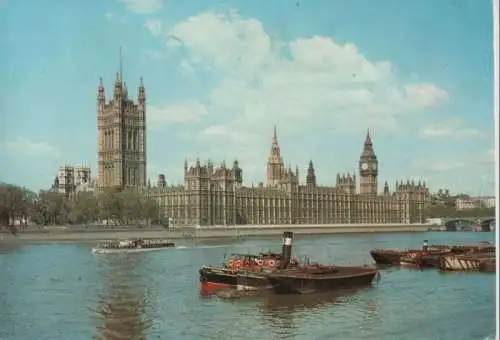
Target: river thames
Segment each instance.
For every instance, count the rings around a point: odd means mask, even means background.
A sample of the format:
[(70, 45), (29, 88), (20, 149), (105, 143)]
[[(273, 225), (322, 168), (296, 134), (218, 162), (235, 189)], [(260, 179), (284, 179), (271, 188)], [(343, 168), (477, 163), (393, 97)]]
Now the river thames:
[[(175, 240), (181, 247), (160, 252), (98, 255), (92, 254), (88, 244), (63, 244), (27, 245), (17, 249), (3, 250), (0, 254), (0, 340), (23, 339), (281, 339), (468, 339), (495, 339), (495, 275), (476, 273), (441, 273), (435, 270), (386, 269), (381, 271), (381, 280), (371, 288), (353, 293), (301, 296), (261, 296), (228, 301), (215, 298), (204, 298), (199, 295), (198, 268), (205, 264), (220, 264), (230, 252), (256, 252), (270, 249), (280, 251), (281, 238), (252, 238), (232, 244), (216, 243), (196, 244)], [(430, 244), (475, 242), (484, 240), (494, 242), (494, 233), (459, 233), (430, 232), (426, 233), (337, 235), (327, 236), (296, 236), (293, 253), (298, 257), (308, 255), (312, 261), (341, 264), (372, 264), (369, 250), (376, 247), (419, 247), (423, 239), (428, 239)]]

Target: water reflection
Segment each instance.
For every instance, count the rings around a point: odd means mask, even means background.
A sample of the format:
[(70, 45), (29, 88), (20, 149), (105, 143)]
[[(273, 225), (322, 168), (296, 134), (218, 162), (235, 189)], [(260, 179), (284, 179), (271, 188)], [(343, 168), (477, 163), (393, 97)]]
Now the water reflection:
[(24, 245), (19, 242), (2, 242), (2, 240), (0, 240), (0, 254), (13, 252), (21, 249), (23, 246)]
[(137, 254), (112, 254), (101, 256), (99, 266), (100, 272), (100, 276), (103, 280), (101, 289), (97, 292), (98, 302), (97, 313), (101, 316), (96, 335), (95, 339), (109, 340), (122, 339), (146, 339), (146, 330), (151, 327), (151, 322), (147, 317), (146, 309), (147, 301), (146, 288), (144, 283), (145, 279), (141, 269), (143, 258)]
[(306, 335), (304, 332), (310, 331), (315, 328), (320, 328), (327, 324), (332, 322), (331, 318), (334, 313), (336, 322), (343, 322), (345, 326), (360, 327), (365, 326), (369, 328), (371, 324), (380, 322), (379, 313), (379, 307), (375, 300), (365, 297), (362, 293), (375, 288), (357, 288), (317, 294), (291, 295), (281, 295), (267, 294), (262, 297), (262, 302), (258, 305), (258, 309), (261, 313), (263, 327), (269, 327), (274, 336), (278, 338), (292, 336)]

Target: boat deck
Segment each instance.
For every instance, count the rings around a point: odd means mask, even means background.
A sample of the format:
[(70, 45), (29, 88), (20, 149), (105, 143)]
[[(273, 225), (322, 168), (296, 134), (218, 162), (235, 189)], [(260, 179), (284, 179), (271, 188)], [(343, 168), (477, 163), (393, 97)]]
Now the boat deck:
[(281, 278), (290, 277), (301, 279), (327, 279), (348, 277), (368, 275), (368, 274), (373, 273), (374, 275), (378, 272), (375, 268), (365, 267), (341, 267), (333, 266), (331, 267), (319, 267), (305, 268), (293, 269), (281, 270), (276, 272), (268, 275), (271, 277)]

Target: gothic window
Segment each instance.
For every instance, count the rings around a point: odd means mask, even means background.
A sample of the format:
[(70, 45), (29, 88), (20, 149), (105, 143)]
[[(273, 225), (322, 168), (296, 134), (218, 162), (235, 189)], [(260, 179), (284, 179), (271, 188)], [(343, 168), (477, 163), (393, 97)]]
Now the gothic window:
[(133, 149), (134, 151), (138, 151), (138, 132), (139, 131), (135, 130), (133, 132)]

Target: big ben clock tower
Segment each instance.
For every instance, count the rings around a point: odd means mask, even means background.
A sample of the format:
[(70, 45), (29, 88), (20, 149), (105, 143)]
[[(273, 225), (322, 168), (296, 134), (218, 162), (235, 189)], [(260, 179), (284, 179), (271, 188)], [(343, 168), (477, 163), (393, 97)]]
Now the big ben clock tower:
[(367, 131), (366, 137), (362, 154), (361, 154), (359, 162), (360, 186), (360, 194), (365, 194), (376, 195), (377, 193), (378, 162), (377, 158), (374, 152), (372, 142), (370, 136), (369, 131)]

